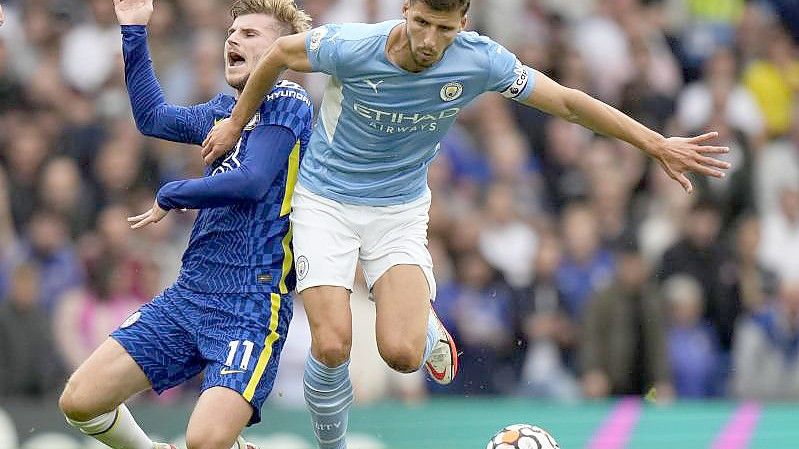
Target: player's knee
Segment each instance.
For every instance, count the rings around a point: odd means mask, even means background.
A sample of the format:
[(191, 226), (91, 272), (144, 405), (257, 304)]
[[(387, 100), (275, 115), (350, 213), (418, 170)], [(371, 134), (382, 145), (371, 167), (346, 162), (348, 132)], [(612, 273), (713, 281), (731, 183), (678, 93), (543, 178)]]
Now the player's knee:
[(351, 344), (351, 340), (344, 338), (327, 338), (322, 340), (316, 345), (315, 355), (319, 357), (319, 361), (323, 364), (329, 367), (335, 367), (340, 365), (348, 360), (350, 356)]
[(187, 449), (230, 449), (235, 442), (237, 436), (231, 436), (223, 429), (218, 426), (205, 426), (201, 428), (188, 429), (186, 436), (186, 445)]
[(74, 380), (70, 378), (59, 398), (58, 405), (64, 415), (71, 420), (82, 422), (88, 421), (101, 414), (95, 411), (88, 400), (88, 395), (84, 394)]
[(394, 370), (404, 373), (408, 373), (416, 371), (422, 365), (423, 348), (419, 348), (407, 342), (398, 342), (396, 343), (383, 343), (378, 345), (379, 352), (384, 361)]

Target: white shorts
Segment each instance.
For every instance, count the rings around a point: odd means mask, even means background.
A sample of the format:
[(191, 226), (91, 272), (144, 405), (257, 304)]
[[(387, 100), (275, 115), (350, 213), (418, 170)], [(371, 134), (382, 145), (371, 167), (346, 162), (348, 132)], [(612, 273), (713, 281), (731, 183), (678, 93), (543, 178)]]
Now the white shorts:
[(429, 219), (430, 195), (429, 191), (419, 199), (407, 204), (389, 206), (368, 206), (344, 204), (318, 195), (297, 184), (294, 192), (290, 217), (293, 228), (293, 242), (298, 292), (311, 287), (327, 285), (344, 287), (352, 291), (357, 263), (360, 261), (370, 292), (374, 284), (390, 267), (397, 265), (416, 265), (421, 268), (427, 280), (432, 299), (434, 299), (436, 289), (432, 268), (432, 260), (427, 247), (427, 228)]

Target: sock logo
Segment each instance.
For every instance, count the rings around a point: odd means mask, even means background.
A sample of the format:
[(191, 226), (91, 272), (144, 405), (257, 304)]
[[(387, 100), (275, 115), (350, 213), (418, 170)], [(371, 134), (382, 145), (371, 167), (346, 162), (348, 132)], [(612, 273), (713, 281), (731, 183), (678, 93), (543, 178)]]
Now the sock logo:
[(314, 428), (319, 431), (328, 431), (341, 428), (342, 423), (340, 420), (333, 423), (323, 423), (318, 421), (314, 421)]

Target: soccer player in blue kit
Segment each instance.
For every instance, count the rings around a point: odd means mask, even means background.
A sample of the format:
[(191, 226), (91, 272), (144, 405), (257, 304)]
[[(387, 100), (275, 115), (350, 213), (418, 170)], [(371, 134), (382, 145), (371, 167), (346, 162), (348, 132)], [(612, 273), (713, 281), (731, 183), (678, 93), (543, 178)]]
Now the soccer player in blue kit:
[[(168, 182), (160, 190), (150, 211), (128, 220), (135, 229), (161, 220), (172, 209), (199, 209), (177, 281), (125, 321), (72, 375), (58, 403), (71, 425), (115, 449), (163, 449), (175, 446), (152, 442), (135, 421), (124, 403), (131, 395), (150, 388), (160, 393), (204, 371), (202, 391), (188, 424), (186, 435), (188, 449), (254, 448), (239, 436), (245, 426), (261, 421), (261, 406), (272, 388), (280, 354), (288, 329), (295, 278), (291, 245), (290, 202), (301, 159), (311, 135), (312, 106), (305, 91), (298, 84), (282, 81), (259, 101), (258, 110), (235, 145), (231, 145), (225, 157), (207, 169), (204, 178)], [(166, 103), (148, 54), (146, 26), (153, 11), (153, 0), (115, 0), (116, 11), (122, 30), (126, 81), (136, 124), (144, 134), (184, 143), (199, 144), (216, 121), (228, 116), (237, 99), (222, 93), (206, 103), (185, 108)], [(311, 19), (290, 0), (236, 0), (231, 7), (232, 22), (225, 45), (225, 76), (231, 87), (240, 92), (260, 56), (279, 36), (308, 30)]]
[(692, 188), (685, 172), (721, 177), (728, 164), (713, 157), (727, 148), (703, 145), (716, 136), (715, 132), (692, 138), (663, 137), (615, 109), (579, 91), (562, 86), (519, 61), (513, 54), (487, 37), (464, 31), (470, 0), (405, 0), (402, 19), (373, 24), (328, 24), (302, 34), (280, 38), (269, 49), (252, 74), (230, 117), (213, 127), (202, 147), (206, 163), (216, 160), (235, 140), (283, 69), (331, 74), (293, 200), (294, 249), (297, 262), (297, 288), (303, 299), (311, 329), (312, 345), (305, 372), (306, 399), (320, 449), (342, 449), (352, 395), (348, 371), (351, 336), (351, 316), (348, 302), (356, 264), (359, 260), (377, 307), (376, 336), (380, 354), (391, 367), (402, 372), (416, 371), (424, 364), (435, 380), (447, 384), (457, 372), (457, 356), (454, 343), (431, 311), (430, 302), (436, 295), (426, 237), (430, 193), (426, 181), (427, 170), (442, 138), (460, 111), (480, 94), (491, 91), (635, 145), (659, 162), (663, 169), (689, 192)]

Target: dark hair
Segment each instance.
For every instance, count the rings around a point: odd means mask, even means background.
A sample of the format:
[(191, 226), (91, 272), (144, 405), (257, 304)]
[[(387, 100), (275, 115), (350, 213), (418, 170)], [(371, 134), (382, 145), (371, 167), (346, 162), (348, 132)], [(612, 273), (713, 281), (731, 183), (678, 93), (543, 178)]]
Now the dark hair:
[(410, 4), (412, 4), (417, 1), (421, 1), (434, 11), (450, 11), (458, 9), (462, 10), (462, 14), (466, 14), (470, 6), (471, 0), (409, 0)]

